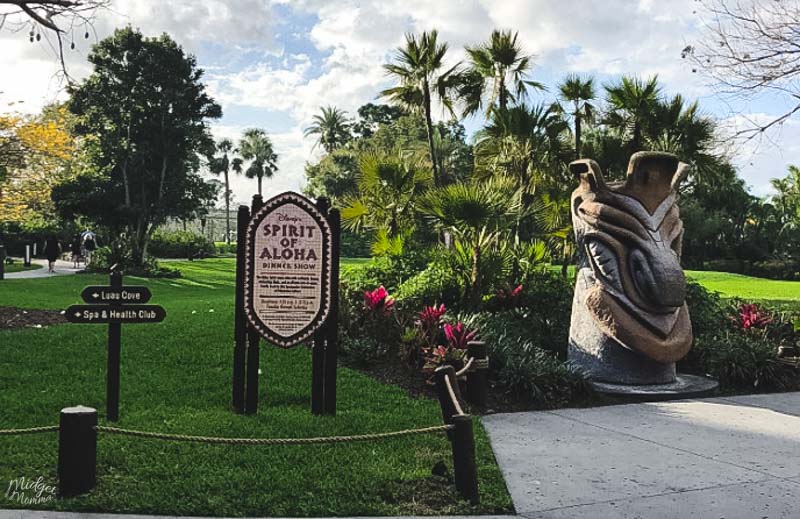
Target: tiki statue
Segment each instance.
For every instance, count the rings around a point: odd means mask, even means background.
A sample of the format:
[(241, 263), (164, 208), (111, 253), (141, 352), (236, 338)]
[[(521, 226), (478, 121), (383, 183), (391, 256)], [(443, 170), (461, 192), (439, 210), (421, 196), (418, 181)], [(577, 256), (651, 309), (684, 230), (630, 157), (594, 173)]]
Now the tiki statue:
[(676, 381), (675, 362), (687, 354), (692, 342), (692, 331), (686, 302), (686, 282), (680, 263), (683, 226), (676, 201), (678, 185), (690, 167), (668, 153), (640, 152), (631, 156), (625, 182), (605, 182), (598, 164), (592, 160), (579, 160), (571, 163), (570, 168), (581, 184), (573, 191), (571, 208), (579, 258), (570, 329), (569, 358), (587, 371), (593, 380), (621, 384), (661, 384)]

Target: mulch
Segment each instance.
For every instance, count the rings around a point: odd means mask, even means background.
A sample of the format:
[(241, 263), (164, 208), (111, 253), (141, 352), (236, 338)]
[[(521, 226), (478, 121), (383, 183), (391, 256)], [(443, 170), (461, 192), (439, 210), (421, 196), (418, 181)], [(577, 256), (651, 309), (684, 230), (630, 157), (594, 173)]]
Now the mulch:
[(45, 327), (62, 324), (67, 322), (61, 310), (22, 309), (14, 307), (0, 307), (0, 329), (40, 328)]

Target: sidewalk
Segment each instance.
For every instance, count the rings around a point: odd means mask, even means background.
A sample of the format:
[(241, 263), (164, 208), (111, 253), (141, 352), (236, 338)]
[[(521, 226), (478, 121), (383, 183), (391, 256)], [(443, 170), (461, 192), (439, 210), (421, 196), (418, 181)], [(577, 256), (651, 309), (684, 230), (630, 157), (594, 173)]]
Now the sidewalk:
[(54, 273), (47, 273), (48, 264), (47, 260), (39, 259), (33, 259), (32, 263), (42, 265), (42, 268), (32, 270), (10, 273), (5, 273), (5, 279), (23, 279), (46, 278), (74, 274), (84, 269), (83, 265), (75, 270), (71, 261), (57, 260)]
[(769, 518), (800, 518), (800, 393), (782, 393), (659, 403), (634, 404), (594, 408), (490, 415), (483, 420), (518, 513), (525, 518), (657, 519), (662, 518), (734, 519)]

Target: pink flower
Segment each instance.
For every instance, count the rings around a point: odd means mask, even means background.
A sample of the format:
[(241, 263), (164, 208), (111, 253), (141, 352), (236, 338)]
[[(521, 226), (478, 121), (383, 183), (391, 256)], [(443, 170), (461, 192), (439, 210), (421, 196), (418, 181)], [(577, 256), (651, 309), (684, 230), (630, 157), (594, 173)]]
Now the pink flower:
[(437, 347), (432, 349), (431, 353), (434, 357), (438, 357), (442, 359), (443, 359), (447, 356), (448, 350), (443, 346), (439, 346)]
[(364, 304), (367, 309), (374, 312), (380, 312), (386, 315), (390, 313), (394, 304), (394, 298), (390, 296), (384, 286), (382, 285), (371, 291), (364, 291)]
[(441, 304), (437, 307), (436, 305), (430, 306), (425, 306), (422, 311), (418, 312), (419, 320), (421, 324), (427, 327), (432, 327), (438, 325), (442, 316), (443, 316), (446, 311), (445, 305)]
[(760, 328), (764, 328), (773, 322), (772, 317), (766, 312), (762, 310), (755, 304), (743, 304), (739, 310), (739, 322), (736, 323), (743, 329)]
[(472, 341), (477, 336), (477, 330), (467, 330), (462, 322), (458, 322), (455, 326), (448, 324), (444, 324), (444, 330), (445, 336), (451, 346), (457, 349), (466, 349), (468, 342)]

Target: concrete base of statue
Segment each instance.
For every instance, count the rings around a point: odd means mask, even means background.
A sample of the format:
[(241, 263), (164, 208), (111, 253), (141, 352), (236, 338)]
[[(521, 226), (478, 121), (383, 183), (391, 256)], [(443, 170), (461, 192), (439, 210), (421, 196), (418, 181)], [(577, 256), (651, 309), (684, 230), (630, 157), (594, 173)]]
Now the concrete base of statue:
[(604, 382), (593, 380), (589, 382), (595, 392), (628, 400), (641, 402), (648, 401), (662, 401), (706, 397), (716, 395), (719, 385), (716, 380), (702, 376), (683, 374), (677, 374), (674, 382), (661, 384), (635, 385)]

